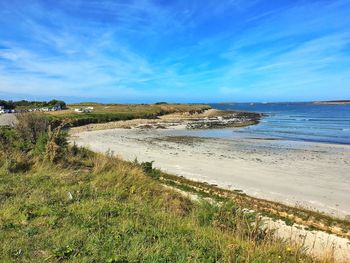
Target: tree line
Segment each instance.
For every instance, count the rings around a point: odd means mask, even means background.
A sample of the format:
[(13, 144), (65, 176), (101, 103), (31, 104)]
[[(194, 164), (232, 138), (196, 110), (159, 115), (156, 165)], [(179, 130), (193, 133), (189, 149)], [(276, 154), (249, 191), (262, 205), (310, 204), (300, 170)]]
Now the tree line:
[(10, 100), (8, 101), (4, 100), (0, 100), (0, 106), (2, 106), (6, 109), (15, 109), (18, 107), (35, 108), (52, 107), (56, 107), (60, 106), (62, 109), (66, 107), (66, 103), (64, 101), (60, 100), (55, 100), (55, 99), (47, 102), (45, 101), (29, 101), (25, 100), (15, 101)]

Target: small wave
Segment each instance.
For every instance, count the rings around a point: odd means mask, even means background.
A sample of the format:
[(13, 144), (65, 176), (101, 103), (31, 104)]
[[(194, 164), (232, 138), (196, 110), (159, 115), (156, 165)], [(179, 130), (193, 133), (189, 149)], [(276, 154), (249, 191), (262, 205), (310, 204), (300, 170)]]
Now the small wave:
[(314, 121), (321, 122), (347, 122), (350, 120), (348, 119), (324, 119), (318, 118), (316, 119), (309, 119), (309, 121), (313, 121), (314, 123)]
[[(257, 130), (253, 130), (245, 131), (249, 133), (253, 133), (260, 134), (258, 133), (267, 134), (280, 135), (282, 136), (286, 134), (299, 137), (305, 136), (310, 137), (320, 137), (339, 138), (343, 138), (343, 136), (341, 136), (334, 134), (323, 134), (315, 132), (307, 131), (293, 130), (272, 130), (261, 129)], [(240, 133), (244, 133), (244, 131), (239, 131)]]

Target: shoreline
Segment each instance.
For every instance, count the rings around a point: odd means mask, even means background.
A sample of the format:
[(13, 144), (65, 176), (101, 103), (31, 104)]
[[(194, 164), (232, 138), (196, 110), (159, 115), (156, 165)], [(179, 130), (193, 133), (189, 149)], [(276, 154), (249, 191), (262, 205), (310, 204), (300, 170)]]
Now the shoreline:
[(183, 120), (182, 114), (175, 117), (166, 115), (160, 119), (146, 120), (142, 119), (85, 126), (71, 129), (71, 142), (87, 147), (94, 151), (116, 155), (127, 161), (154, 162), (156, 168), (161, 169), (161, 177), (157, 180), (165, 186), (171, 187), (190, 197), (197, 198), (203, 194), (211, 198), (233, 199), (239, 206), (263, 214), (264, 226), (275, 231), (276, 237), (303, 245), (308, 253), (317, 257), (327, 254), (340, 262), (350, 260), (350, 223), (349, 219), (350, 207), (347, 202), (349, 196), (346, 186), (350, 184), (350, 178), (339, 179), (350, 167), (350, 145), (263, 138), (228, 139), (180, 135), (177, 133), (186, 130), (188, 119)]
[(70, 134), (79, 133), (85, 131), (106, 130), (120, 128), (130, 129), (135, 128), (143, 128), (147, 129), (151, 128), (158, 129), (164, 129), (178, 127), (190, 129), (192, 130), (197, 129), (203, 130), (207, 129), (228, 128), (243, 127), (258, 124), (261, 118), (266, 115), (253, 112), (210, 109), (209, 109), (202, 112), (195, 112), (193, 113), (189, 112), (175, 113), (163, 115), (152, 119), (137, 119), (99, 123), (89, 124), (77, 127), (71, 127), (69, 130)]
[(154, 161), (156, 167), (166, 172), (194, 180), (216, 185), (229, 190), (240, 190), (249, 195), (294, 206), (301, 206), (313, 210), (318, 210), (340, 218), (344, 218), (350, 215), (350, 206), (347, 201), (349, 197), (346, 187), (350, 182), (350, 178), (341, 178), (350, 167), (350, 163), (346, 160), (350, 157), (350, 146), (333, 144), (326, 144), (284, 141), (258, 140), (245, 139), (240, 141), (186, 136), (170, 136), (166, 133), (172, 130), (137, 129), (121, 129), (92, 131), (75, 134), (72, 140), (81, 146), (89, 146), (93, 151), (104, 152), (109, 150), (127, 160), (132, 161), (136, 158), (140, 161)]
[[(241, 142), (233, 141), (236, 145), (235, 150), (249, 151), (249, 155), (238, 152), (244, 159), (238, 161), (233, 158), (228, 158), (222, 154), (214, 156), (209, 153), (228, 147), (228, 140), (185, 136), (167, 136), (164, 132), (181, 129), (185, 127), (176, 126), (166, 129), (150, 129), (140, 128), (87, 131), (72, 135), (71, 142), (75, 142), (79, 146), (86, 146), (92, 150), (104, 153), (114, 154), (128, 161), (149, 162), (154, 161), (155, 166), (163, 171), (159, 180), (163, 184), (180, 190), (184, 194), (189, 196), (205, 194), (210, 198), (216, 197), (232, 199), (240, 206), (263, 214), (266, 228), (275, 230), (276, 237), (303, 245), (308, 253), (317, 257), (326, 254), (340, 262), (345, 262), (350, 259), (350, 224), (347, 209), (343, 214), (325, 213), (312, 207), (296, 203), (289, 203), (279, 198), (274, 200), (261, 194), (255, 195), (233, 183), (229, 188), (226, 181), (221, 182), (219, 177), (210, 177), (210, 172), (221, 175), (223, 171), (227, 171), (227, 164), (231, 169), (248, 162), (250, 165), (252, 160), (247, 159), (248, 155), (263, 166), (258, 166), (249, 172), (249, 165), (241, 167), (248, 174), (253, 175), (259, 171), (266, 175), (262, 168), (271, 157), (266, 155), (264, 159), (257, 160), (251, 147), (260, 149), (268, 146), (261, 144), (271, 144), (270, 140), (250, 140)], [(341, 145), (310, 143), (306, 146), (303, 142), (291, 142), (279, 141), (278, 143), (288, 144), (292, 143), (294, 148), (276, 146), (268, 148), (269, 155), (278, 155), (292, 152), (291, 156), (301, 155), (299, 160), (306, 156), (310, 157), (306, 164), (321, 155), (321, 160), (315, 163), (321, 166), (327, 157), (337, 154), (350, 156), (350, 146), (344, 149)], [(300, 164), (292, 160), (293, 164), (281, 167), (286, 171), (296, 169), (300, 172)], [(324, 188), (331, 189), (333, 180), (329, 177), (324, 184)], [(283, 180), (276, 184), (279, 188), (283, 185), (293, 187), (290, 182)], [(267, 185), (274, 180), (266, 176), (261, 182), (266, 181)], [(339, 165), (339, 155), (333, 160), (335, 165)], [(344, 204), (347, 205), (348, 196), (345, 191)], [(203, 177), (199, 171), (207, 170)], [(349, 163), (344, 158), (345, 163), (349, 168)], [(266, 189), (266, 184), (258, 186)], [(326, 162), (320, 169), (328, 166)], [(203, 145), (207, 145), (203, 153)], [(300, 173), (301, 178), (306, 174)], [(302, 186), (309, 186), (305, 182)], [(309, 156), (313, 151), (315, 155)], [(327, 153), (326, 148), (331, 151)], [(311, 145), (313, 149), (308, 149)], [(296, 194), (302, 194), (302, 191)], [(336, 205), (334, 208), (339, 209)]]

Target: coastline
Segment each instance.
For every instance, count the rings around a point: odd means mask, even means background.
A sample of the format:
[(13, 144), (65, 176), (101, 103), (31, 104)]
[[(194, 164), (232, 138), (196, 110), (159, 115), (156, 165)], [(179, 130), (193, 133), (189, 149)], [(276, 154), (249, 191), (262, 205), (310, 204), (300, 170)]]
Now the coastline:
[(350, 167), (350, 145), (281, 140), (272, 140), (261, 138), (239, 139), (224, 139), (189, 136), (180, 136), (178, 132), (185, 131), (189, 120), (177, 114), (176, 121), (173, 115), (167, 115), (155, 120), (146, 120), (142, 119), (91, 125), (70, 129), (71, 142), (98, 152), (115, 155), (127, 161), (154, 162), (154, 167), (162, 170), (162, 176), (158, 179), (164, 185), (196, 199), (203, 194), (209, 198), (232, 198), (239, 206), (259, 212), (263, 215), (264, 226), (275, 231), (275, 236), (302, 245), (309, 254), (318, 257), (326, 255), (340, 262), (350, 260), (350, 233), (349, 222), (350, 206), (347, 201), (349, 197), (347, 187), (350, 182), (345, 176)]
[(238, 190), (252, 196), (325, 213), (335, 217), (344, 218), (350, 214), (349, 196), (347, 187), (350, 183), (350, 178), (343, 177), (350, 168), (350, 146), (344, 145), (313, 143), (285, 141), (281, 140), (275, 141), (257, 139), (231, 140), (182, 136), (171, 136), (171, 131), (175, 129), (183, 129), (183, 127), (174, 127), (166, 129), (144, 129), (140, 128), (128, 129), (101, 130), (76, 133), (72, 139), (78, 145), (88, 147), (93, 150), (104, 153), (109, 150), (129, 161), (137, 159), (142, 162), (154, 161), (154, 166), (166, 172), (197, 181), (204, 182), (230, 190)]
[(317, 101), (313, 102), (313, 104), (328, 105), (348, 105), (350, 104), (350, 100), (338, 100), (334, 101)]
[(206, 129), (243, 127), (257, 124), (264, 115), (259, 113), (252, 112), (225, 110), (209, 109), (202, 112), (186, 112), (167, 114), (151, 119), (138, 119), (126, 120), (102, 123), (96, 123), (70, 128), (70, 134), (81, 133), (79, 132), (89, 131), (104, 130), (121, 128), (128, 129), (134, 128), (157, 129), (177, 128), (198, 129)]

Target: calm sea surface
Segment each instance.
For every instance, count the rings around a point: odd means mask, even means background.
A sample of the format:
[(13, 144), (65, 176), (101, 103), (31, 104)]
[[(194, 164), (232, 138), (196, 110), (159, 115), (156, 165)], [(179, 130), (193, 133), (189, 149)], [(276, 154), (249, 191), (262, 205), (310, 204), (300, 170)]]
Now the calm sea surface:
[(241, 137), (250, 138), (259, 138), (282, 139), (307, 141), (324, 142), (346, 144), (350, 144), (350, 105), (325, 105), (306, 103), (242, 103), (238, 104), (210, 104), (214, 108), (225, 110), (243, 110), (264, 113), (269, 115), (263, 118), (260, 124), (243, 128), (235, 129), (206, 130), (204, 131), (192, 131), (193, 135), (210, 137), (229, 138)]

